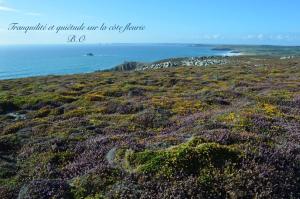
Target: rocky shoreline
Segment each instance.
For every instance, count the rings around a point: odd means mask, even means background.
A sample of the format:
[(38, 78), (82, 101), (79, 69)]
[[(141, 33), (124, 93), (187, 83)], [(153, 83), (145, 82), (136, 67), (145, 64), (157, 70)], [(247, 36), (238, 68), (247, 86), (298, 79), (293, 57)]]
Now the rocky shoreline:
[(227, 56), (206, 56), (202, 57), (195, 57), (175, 58), (167, 59), (154, 62), (150, 63), (136, 62), (125, 62), (109, 70), (112, 71), (139, 71), (153, 69), (157, 69), (174, 67), (183, 66), (199, 66), (220, 65), (224, 65), (230, 63), (229, 58), (231, 57)]

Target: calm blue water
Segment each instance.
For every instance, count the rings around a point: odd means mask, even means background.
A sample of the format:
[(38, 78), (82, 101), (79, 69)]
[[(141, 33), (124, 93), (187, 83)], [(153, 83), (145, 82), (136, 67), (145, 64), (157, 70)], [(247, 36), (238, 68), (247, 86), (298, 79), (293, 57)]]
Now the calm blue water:
[[(224, 51), (216, 51), (210, 50), (215, 46), (202, 46), (180, 45), (118, 45), (43, 45), (27, 46), (23, 45), (15, 46), (0, 46), (0, 79), (6, 79), (45, 75), (53, 75), (70, 74), (92, 72), (98, 70), (108, 69), (113, 67), (126, 61), (133, 61), (150, 62), (162, 59), (174, 57), (199, 56), (218, 55), (224, 54)], [(87, 53), (92, 53), (96, 56), (86, 56)]]

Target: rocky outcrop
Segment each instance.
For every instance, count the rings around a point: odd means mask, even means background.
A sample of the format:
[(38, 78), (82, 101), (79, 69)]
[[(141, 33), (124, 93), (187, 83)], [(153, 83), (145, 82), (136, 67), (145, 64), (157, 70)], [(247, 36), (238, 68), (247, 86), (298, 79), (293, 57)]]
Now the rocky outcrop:
[(124, 62), (124, 63), (119, 65), (112, 69), (115, 71), (129, 71), (134, 70), (138, 68), (142, 68), (145, 64), (146, 65), (145, 63), (135, 62)]
[(120, 65), (119, 65), (112, 69), (114, 71), (130, 71), (134, 70), (137, 71), (153, 69), (168, 68), (172, 67), (185, 66), (201, 66), (218, 65), (222, 65), (230, 63), (228, 57), (209, 56), (211, 57), (197, 57), (177, 58), (161, 60), (156, 62), (149, 63), (133, 62), (126, 62)]
[(293, 56), (284, 56), (279, 58), (282, 60), (289, 59), (293, 59), (295, 57)]

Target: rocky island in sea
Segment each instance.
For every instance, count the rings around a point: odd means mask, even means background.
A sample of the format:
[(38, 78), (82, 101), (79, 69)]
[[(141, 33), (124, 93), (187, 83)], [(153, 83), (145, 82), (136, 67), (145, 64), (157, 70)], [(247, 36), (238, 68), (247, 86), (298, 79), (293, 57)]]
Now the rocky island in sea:
[(300, 107), (300, 58), (295, 54), (280, 53), (275, 55), (255, 55), (232, 57), (223, 56), (175, 58), (149, 63), (127, 62), (109, 71), (102, 71), (86, 74), (35, 77), (0, 81), (0, 198), (34, 198), (76, 198), (196, 198), (299, 198), (300, 181), (299, 177)]

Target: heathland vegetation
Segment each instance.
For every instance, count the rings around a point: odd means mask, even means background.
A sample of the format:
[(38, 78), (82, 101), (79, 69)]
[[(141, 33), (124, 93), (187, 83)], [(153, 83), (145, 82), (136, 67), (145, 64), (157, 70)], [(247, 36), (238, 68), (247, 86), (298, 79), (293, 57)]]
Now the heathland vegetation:
[(100, 72), (88, 74), (39, 77), (0, 81), (0, 198), (88, 198), (271, 198), (300, 198), (300, 58), (284, 59), (269, 57), (255, 56), (253, 57), (232, 57), (222, 65), (196, 66), (182, 66), (139, 71), (113, 72)]

